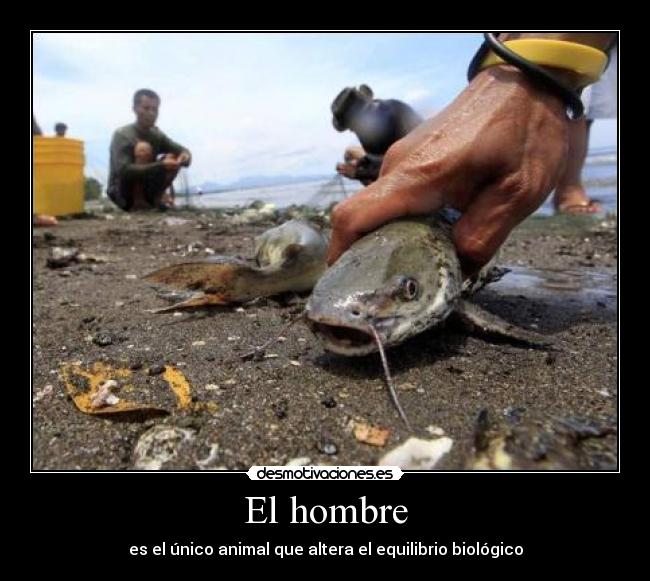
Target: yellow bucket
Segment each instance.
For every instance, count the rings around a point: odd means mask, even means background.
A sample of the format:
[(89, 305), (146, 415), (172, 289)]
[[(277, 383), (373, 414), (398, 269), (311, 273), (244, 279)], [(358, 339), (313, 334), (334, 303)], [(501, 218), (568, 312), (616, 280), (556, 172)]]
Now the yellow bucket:
[(58, 216), (68, 214), (80, 213), (84, 211), (84, 166), (85, 162), (83, 142), (79, 140), (59, 137), (53, 137), (33, 136), (33, 179), (34, 213)]

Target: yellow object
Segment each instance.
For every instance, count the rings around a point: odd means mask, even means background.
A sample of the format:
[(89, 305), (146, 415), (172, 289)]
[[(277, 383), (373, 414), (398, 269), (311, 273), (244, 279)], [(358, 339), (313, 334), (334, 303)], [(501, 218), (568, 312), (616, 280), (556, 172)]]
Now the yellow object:
[(191, 395), (191, 389), (187, 380), (181, 371), (171, 366), (165, 366), (165, 369), (163, 377), (167, 382), (176, 396), (177, 398), (179, 409), (184, 409), (190, 406), (192, 402)]
[[(61, 366), (60, 376), (64, 383), (67, 392), (79, 410), (87, 414), (98, 415), (114, 414), (123, 412), (170, 413), (165, 409), (151, 405), (130, 401), (123, 398), (123, 393), (131, 393), (134, 389), (132, 385), (124, 385), (120, 388), (116, 382), (116, 393), (112, 394), (105, 384), (110, 380), (125, 379), (132, 376), (132, 370), (125, 368), (115, 368), (108, 364), (101, 362), (96, 362), (88, 368), (83, 368), (79, 362), (66, 363)], [(163, 377), (175, 395), (178, 409), (184, 409), (192, 407), (191, 385), (179, 369), (166, 365)], [(213, 402), (197, 402), (194, 407), (199, 410), (203, 407), (211, 411), (216, 411), (217, 404)], [(101, 395), (114, 396), (113, 401)]]
[[(605, 70), (608, 60), (606, 53), (590, 46), (571, 42), (551, 39), (542, 39), (528, 38), (505, 41), (503, 44), (518, 55), (538, 65), (570, 70), (581, 76), (585, 85), (596, 82)], [(506, 63), (503, 59), (491, 51), (483, 62), (481, 69), (492, 66)]]
[(80, 213), (84, 211), (84, 166), (85, 162), (83, 142), (79, 140), (59, 137), (53, 137), (33, 136), (33, 189), (34, 213), (58, 216), (68, 214)]

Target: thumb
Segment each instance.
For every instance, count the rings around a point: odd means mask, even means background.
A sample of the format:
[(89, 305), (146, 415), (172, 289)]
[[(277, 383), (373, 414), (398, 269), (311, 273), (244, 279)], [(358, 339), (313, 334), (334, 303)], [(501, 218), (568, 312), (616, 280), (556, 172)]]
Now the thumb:
[(443, 205), (442, 196), (433, 191), (430, 184), (423, 181), (421, 175), (410, 179), (403, 174), (394, 172), (379, 179), (364, 189), (337, 205), (332, 212), (332, 234), (328, 252), (328, 265), (333, 264), (349, 246), (365, 234), (394, 219), (405, 216), (426, 213), (437, 209)]

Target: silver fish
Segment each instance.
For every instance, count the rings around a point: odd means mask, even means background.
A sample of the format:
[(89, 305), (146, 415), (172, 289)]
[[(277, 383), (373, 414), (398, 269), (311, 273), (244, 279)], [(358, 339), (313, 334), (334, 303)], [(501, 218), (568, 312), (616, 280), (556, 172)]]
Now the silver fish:
[(431, 217), (402, 219), (387, 224), (354, 243), (319, 280), (306, 305), (306, 317), (313, 331), (328, 351), (347, 356), (362, 356), (379, 350), (379, 342), (386, 347), (397, 345), (411, 337), (443, 322), (455, 311), (465, 322), (484, 331), (527, 343), (539, 343), (539, 336), (517, 328), (464, 299), (488, 283), (499, 279), (507, 270), (488, 265), (473, 279), (464, 281), (459, 262), (451, 237), (451, 222), (442, 211)]
[(302, 292), (311, 290), (326, 268), (327, 237), (313, 225), (303, 220), (290, 220), (280, 226), (270, 229), (258, 237), (255, 242), (255, 259), (247, 261), (232, 257), (221, 256), (169, 266), (148, 274), (145, 279), (185, 291), (192, 291), (191, 296), (182, 302), (157, 310), (161, 312), (201, 308), (210, 305), (222, 305), (247, 302), (256, 298), (265, 297), (291, 291)]

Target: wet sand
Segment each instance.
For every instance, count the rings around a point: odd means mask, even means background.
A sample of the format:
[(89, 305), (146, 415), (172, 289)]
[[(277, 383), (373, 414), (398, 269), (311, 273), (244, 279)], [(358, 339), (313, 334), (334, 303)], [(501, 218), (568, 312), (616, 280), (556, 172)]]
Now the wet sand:
[[(281, 464), (302, 456), (313, 464), (370, 465), (411, 436), (430, 439), (442, 431), (454, 444), (435, 468), (450, 470), (499, 465), (497, 449), (507, 454), (514, 469), (617, 469), (617, 235), (615, 221), (589, 218), (531, 218), (515, 231), (502, 251), (501, 264), (515, 268), (512, 277), (477, 295), (476, 302), (510, 322), (545, 335), (552, 347), (539, 349), (499, 342), (450, 324), (444, 329), (427, 332), (388, 352), (400, 400), (414, 430), (409, 433), (389, 398), (378, 356), (350, 359), (327, 354), (301, 322), (282, 332), (283, 325), (301, 311), (304, 298), (265, 299), (237, 308), (219, 308), (192, 314), (153, 314), (149, 311), (166, 305), (142, 276), (158, 267), (211, 254), (251, 256), (254, 237), (277, 222), (235, 225), (216, 212), (191, 212), (130, 214), (98, 211), (91, 218), (63, 220), (59, 227), (33, 231), (33, 468), (39, 470), (126, 470), (139, 466), (134, 451), (140, 437), (156, 425), (178, 427), (179, 440), (158, 445), (163, 469), (247, 469), (254, 464)], [(98, 361), (130, 372), (129, 385), (118, 380), (117, 397), (161, 407), (167, 414), (96, 416), (79, 411), (65, 388), (60, 369), (73, 361), (88, 369)], [(74, 246), (86, 254), (105, 257), (107, 262), (81, 262), (53, 269), (46, 264), (52, 248)], [(190, 386), (190, 402), (182, 407), (161, 373), (162, 365), (180, 370)], [(391, 431), (383, 448), (357, 441), (353, 428), (356, 421)], [(274, 357), (244, 362), (239, 356), (281, 332), (286, 338), (266, 351)], [(167, 225), (168, 218), (188, 219), (184, 225)], [(87, 388), (81, 381), (77, 394)]]

